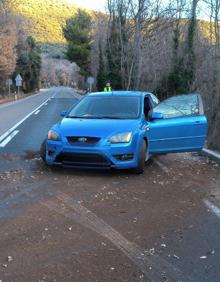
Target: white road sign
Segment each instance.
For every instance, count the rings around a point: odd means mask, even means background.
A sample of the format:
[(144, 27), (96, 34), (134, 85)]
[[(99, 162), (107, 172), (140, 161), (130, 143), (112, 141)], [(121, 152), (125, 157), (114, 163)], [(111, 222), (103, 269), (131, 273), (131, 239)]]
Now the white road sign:
[(94, 77), (88, 77), (87, 79), (87, 83), (91, 85), (94, 84), (95, 81)]
[(20, 74), (18, 74), (15, 80), (16, 80), (16, 85), (17, 87), (22, 86), (22, 80), (23, 80)]
[(7, 79), (6, 82), (6, 86), (12, 86), (13, 82), (12, 79)]

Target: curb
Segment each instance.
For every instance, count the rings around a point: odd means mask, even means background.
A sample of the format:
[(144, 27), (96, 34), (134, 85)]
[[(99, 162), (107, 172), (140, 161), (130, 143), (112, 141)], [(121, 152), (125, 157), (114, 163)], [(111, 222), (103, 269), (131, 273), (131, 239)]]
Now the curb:
[(202, 155), (207, 157), (211, 159), (220, 165), (220, 153), (215, 151), (213, 151), (209, 149), (204, 148), (201, 153)]
[(19, 103), (22, 101), (26, 100), (32, 97), (42, 94), (42, 91), (37, 91), (39, 92), (34, 92), (30, 94), (26, 94), (22, 97), (20, 97), (16, 100), (12, 100), (5, 103), (0, 103), (0, 108), (6, 107), (12, 104)]
[(82, 97), (82, 96), (79, 92), (75, 91), (73, 94), (73, 96), (77, 99), (83, 98)]

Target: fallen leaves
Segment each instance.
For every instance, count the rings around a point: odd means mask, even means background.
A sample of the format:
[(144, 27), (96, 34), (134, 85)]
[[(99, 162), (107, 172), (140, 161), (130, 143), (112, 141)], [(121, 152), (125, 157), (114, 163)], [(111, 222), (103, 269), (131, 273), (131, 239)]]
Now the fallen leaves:
[(12, 256), (8, 256), (7, 259), (7, 260), (9, 263), (13, 261), (13, 260)]

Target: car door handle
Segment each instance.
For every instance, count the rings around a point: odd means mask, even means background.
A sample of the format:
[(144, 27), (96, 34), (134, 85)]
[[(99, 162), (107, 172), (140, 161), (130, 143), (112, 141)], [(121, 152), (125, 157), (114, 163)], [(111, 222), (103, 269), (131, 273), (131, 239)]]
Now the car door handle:
[(201, 121), (195, 121), (194, 125), (201, 125)]

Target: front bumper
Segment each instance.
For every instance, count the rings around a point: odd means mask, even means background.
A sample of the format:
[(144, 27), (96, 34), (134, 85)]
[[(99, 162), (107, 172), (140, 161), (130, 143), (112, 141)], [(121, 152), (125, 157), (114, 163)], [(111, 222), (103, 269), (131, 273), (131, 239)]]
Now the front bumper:
[(76, 144), (72, 145), (67, 142), (59, 142), (47, 140), (46, 153), (46, 161), (48, 165), (59, 165), (67, 167), (95, 168), (102, 169), (108, 169), (112, 168), (121, 169), (127, 169), (136, 167), (137, 165), (136, 143), (134, 139), (131, 143), (111, 144), (105, 144), (99, 143), (95, 145), (86, 145)]

